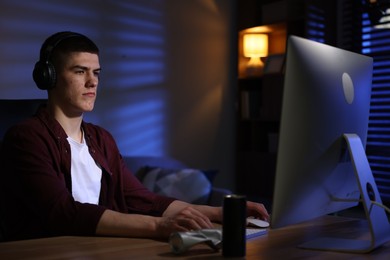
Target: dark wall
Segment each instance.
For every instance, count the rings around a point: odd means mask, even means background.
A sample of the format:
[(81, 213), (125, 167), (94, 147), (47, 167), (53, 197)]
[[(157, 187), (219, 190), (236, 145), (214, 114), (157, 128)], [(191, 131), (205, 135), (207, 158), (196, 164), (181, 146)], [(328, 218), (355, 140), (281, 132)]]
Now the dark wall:
[(234, 103), (235, 55), (231, 53), (235, 51), (235, 0), (193, 0), (189, 1), (175, 0), (155, 1), (133, 0), (96, 0), (18, 1), (0, 0), (0, 76), (1, 80), (0, 99), (46, 98), (46, 92), (37, 89), (31, 77), (32, 69), (38, 58), (38, 52), (42, 41), (52, 33), (63, 30), (71, 30), (86, 34), (98, 44), (101, 50), (101, 61), (102, 71), (95, 111), (86, 115), (86, 120), (99, 124), (108, 129), (114, 136), (122, 153), (126, 155), (143, 155), (172, 156), (182, 160), (193, 167), (219, 169), (220, 173), (215, 183), (228, 188), (234, 188)]

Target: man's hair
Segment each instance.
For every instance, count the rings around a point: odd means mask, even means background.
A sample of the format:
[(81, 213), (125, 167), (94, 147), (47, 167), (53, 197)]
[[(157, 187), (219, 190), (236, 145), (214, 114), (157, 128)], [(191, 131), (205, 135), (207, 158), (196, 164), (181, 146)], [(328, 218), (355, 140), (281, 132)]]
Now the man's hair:
[(55, 67), (60, 66), (64, 63), (63, 59), (67, 57), (67, 55), (73, 52), (87, 52), (95, 54), (99, 54), (99, 50), (96, 44), (92, 40), (85, 36), (81, 34), (70, 32), (58, 32), (48, 37), (42, 45), (40, 52), (41, 59), (46, 57)]

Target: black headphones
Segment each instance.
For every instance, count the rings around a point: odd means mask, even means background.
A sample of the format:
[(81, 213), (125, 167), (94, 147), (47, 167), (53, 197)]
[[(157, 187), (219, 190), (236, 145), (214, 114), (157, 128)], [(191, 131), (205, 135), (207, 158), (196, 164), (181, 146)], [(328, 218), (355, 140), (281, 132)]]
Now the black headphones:
[(55, 69), (54, 65), (50, 61), (50, 57), (54, 49), (63, 41), (70, 38), (77, 37), (81, 37), (85, 38), (85, 36), (81, 34), (73, 32), (66, 31), (64, 32), (60, 32), (55, 34), (48, 38), (42, 47), (40, 54), (40, 60), (35, 64), (33, 72), (33, 78), (38, 88), (44, 90), (50, 89), (54, 87), (56, 83), (57, 78)]

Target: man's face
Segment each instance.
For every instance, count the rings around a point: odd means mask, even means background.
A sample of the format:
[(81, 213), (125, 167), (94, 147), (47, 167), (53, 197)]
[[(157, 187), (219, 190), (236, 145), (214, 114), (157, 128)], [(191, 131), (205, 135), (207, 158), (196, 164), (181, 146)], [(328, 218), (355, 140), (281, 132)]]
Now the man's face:
[(79, 116), (84, 112), (92, 111), (96, 97), (97, 91), (97, 87), (99, 79), (100, 67), (98, 55), (86, 52), (73, 52), (65, 58), (65, 63), (56, 71), (57, 75), (57, 82), (55, 87), (51, 91), (50, 96), (62, 110), (66, 115), (71, 117), (75, 116)]

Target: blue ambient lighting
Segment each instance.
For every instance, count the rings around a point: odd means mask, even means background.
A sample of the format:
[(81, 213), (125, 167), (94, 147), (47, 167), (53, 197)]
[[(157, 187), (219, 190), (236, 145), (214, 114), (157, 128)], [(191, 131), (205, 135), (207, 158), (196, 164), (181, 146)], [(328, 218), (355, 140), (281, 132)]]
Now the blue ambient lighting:
[(148, 1), (139, 0), (127, 1), (79, 1), (77, 5), (63, 1), (52, 2), (43, 0), (29, 1), (2, 0), (2, 14), (0, 18), (0, 29), (2, 33), (0, 47), (1, 66), (0, 75), (4, 88), (0, 89), (0, 97), (4, 99), (9, 98), (21, 99), (38, 98), (46, 98), (46, 93), (36, 88), (31, 76), (32, 69), (39, 56), (38, 52), (43, 40), (51, 34), (58, 31), (67, 30), (79, 32), (87, 35), (97, 42), (100, 48), (100, 60), (102, 68), (97, 100), (94, 111), (85, 115), (85, 120), (98, 124), (110, 131), (116, 140), (121, 153), (125, 155), (153, 155), (160, 156), (165, 154), (166, 124), (166, 105), (167, 101), (165, 75), (166, 44), (164, 18), (165, 2), (160, 0)]

